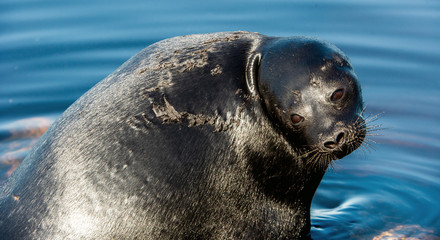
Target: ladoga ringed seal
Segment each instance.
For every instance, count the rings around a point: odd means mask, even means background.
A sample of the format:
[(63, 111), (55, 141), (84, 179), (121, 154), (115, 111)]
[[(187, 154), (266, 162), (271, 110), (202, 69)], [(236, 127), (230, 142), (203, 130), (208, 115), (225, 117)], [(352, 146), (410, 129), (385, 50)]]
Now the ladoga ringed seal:
[(360, 146), (366, 134), (365, 121), (361, 118), (363, 107), (360, 85), (346, 56), (332, 44), (312, 38), (300, 37), (271, 37), (249, 32), (226, 32), (220, 33), (184, 36), (163, 40), (148, 47), (133, 57), (76, 101), (50, 128), (1, 190), (0, 236), (10, 239), (296, 239), (306, 237), (310, 230), (310, 204), (315, 191), (331, 161), (345, 156)]

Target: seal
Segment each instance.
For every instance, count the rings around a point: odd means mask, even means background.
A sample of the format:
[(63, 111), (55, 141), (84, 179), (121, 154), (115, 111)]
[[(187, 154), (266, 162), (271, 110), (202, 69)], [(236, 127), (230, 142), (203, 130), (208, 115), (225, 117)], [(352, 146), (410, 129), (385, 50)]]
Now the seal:
[(368, 130), (362, 116), (363, 106), (360, 84), (346, 56), (332, 44), (312, 38), (300, 37), (271, 37), (249, 32), (224, 32), (219, 33), (182, 36), (164, 40), (147, 47), (86, 93), (64, 112), (42, 137), (20, 166), (1, 189), (0, 210), (0, 236), (11, 239), (254, 239), (291, 239), (306, 238), (310, 230), (310, 207), (312, 198), (330, 162), (348, 155), (362, 144)]

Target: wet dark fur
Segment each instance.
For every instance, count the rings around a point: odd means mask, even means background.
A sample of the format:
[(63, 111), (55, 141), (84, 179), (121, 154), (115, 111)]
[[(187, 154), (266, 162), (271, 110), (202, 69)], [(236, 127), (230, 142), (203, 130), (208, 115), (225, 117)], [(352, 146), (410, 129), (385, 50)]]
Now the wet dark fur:
[[(346, 136), (343, 143), (349, 147), (341, 153), (322, 150), (319, 138), (316, 143), (305, 143), (306, 139), (298, 138), (306, 130), (290, 129), (283, 116), (275, 114), (270, 105), (278, 101), (280, 106), (291, 98), (271, 91), (270, 81), (259, 84), (260, 64), (268, 47), (278, 39), (254, 33), (236, 32), (177, 37), (151, 45), (132, 58), (74, 103), (45, 134), (19, 168), (1, 189), (0, 202), (0, 236), (4, 239), (291, 239), (306, 238), (310, 230), (310, 206), (313, 195), (321, 180), (330, 161), (348, 154), (359, 146), (365, 136), (365, 125), (360, 116), (362, 108), (360, 89), (356, 84), (351, 108), (342, 114)], [(283, 71), (285, 66), (280, 65), (275, 71)], [(286, 87), (282, 81), (274, 85)]]

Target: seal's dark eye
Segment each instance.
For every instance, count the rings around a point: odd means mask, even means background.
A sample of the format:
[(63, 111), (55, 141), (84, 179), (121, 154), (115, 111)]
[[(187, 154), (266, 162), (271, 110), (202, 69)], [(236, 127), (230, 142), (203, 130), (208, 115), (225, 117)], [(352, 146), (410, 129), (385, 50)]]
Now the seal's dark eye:
[(297, 114), (293, 114), (291, 117), (291, 120), (294, 125), (297, 125), (301, 123), (304, 119), (305, 118)]
[(342, 99), (343, 95), (344, 97), (345, 90), (343, 89), (339, 89), (334, 92), (333, 93), (330, 99), (334, 102), (339, 100)]

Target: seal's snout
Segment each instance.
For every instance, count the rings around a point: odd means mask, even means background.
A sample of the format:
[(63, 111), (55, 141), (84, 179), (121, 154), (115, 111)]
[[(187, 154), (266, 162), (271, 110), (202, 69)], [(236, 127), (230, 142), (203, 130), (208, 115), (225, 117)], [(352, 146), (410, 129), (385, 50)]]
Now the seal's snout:
[(322, 138), (320, 145), (320, 151), (332, 155), (334, 160), (342, 158), (346, 156), (352, 152), (360, 146), (361, 146), (367, 134), (367, 127), (365, 121), (362, 117), (358, 115), (355, 121), (346, 125), (336, 129), (333, 134), (330, 132), (330, 137)]

